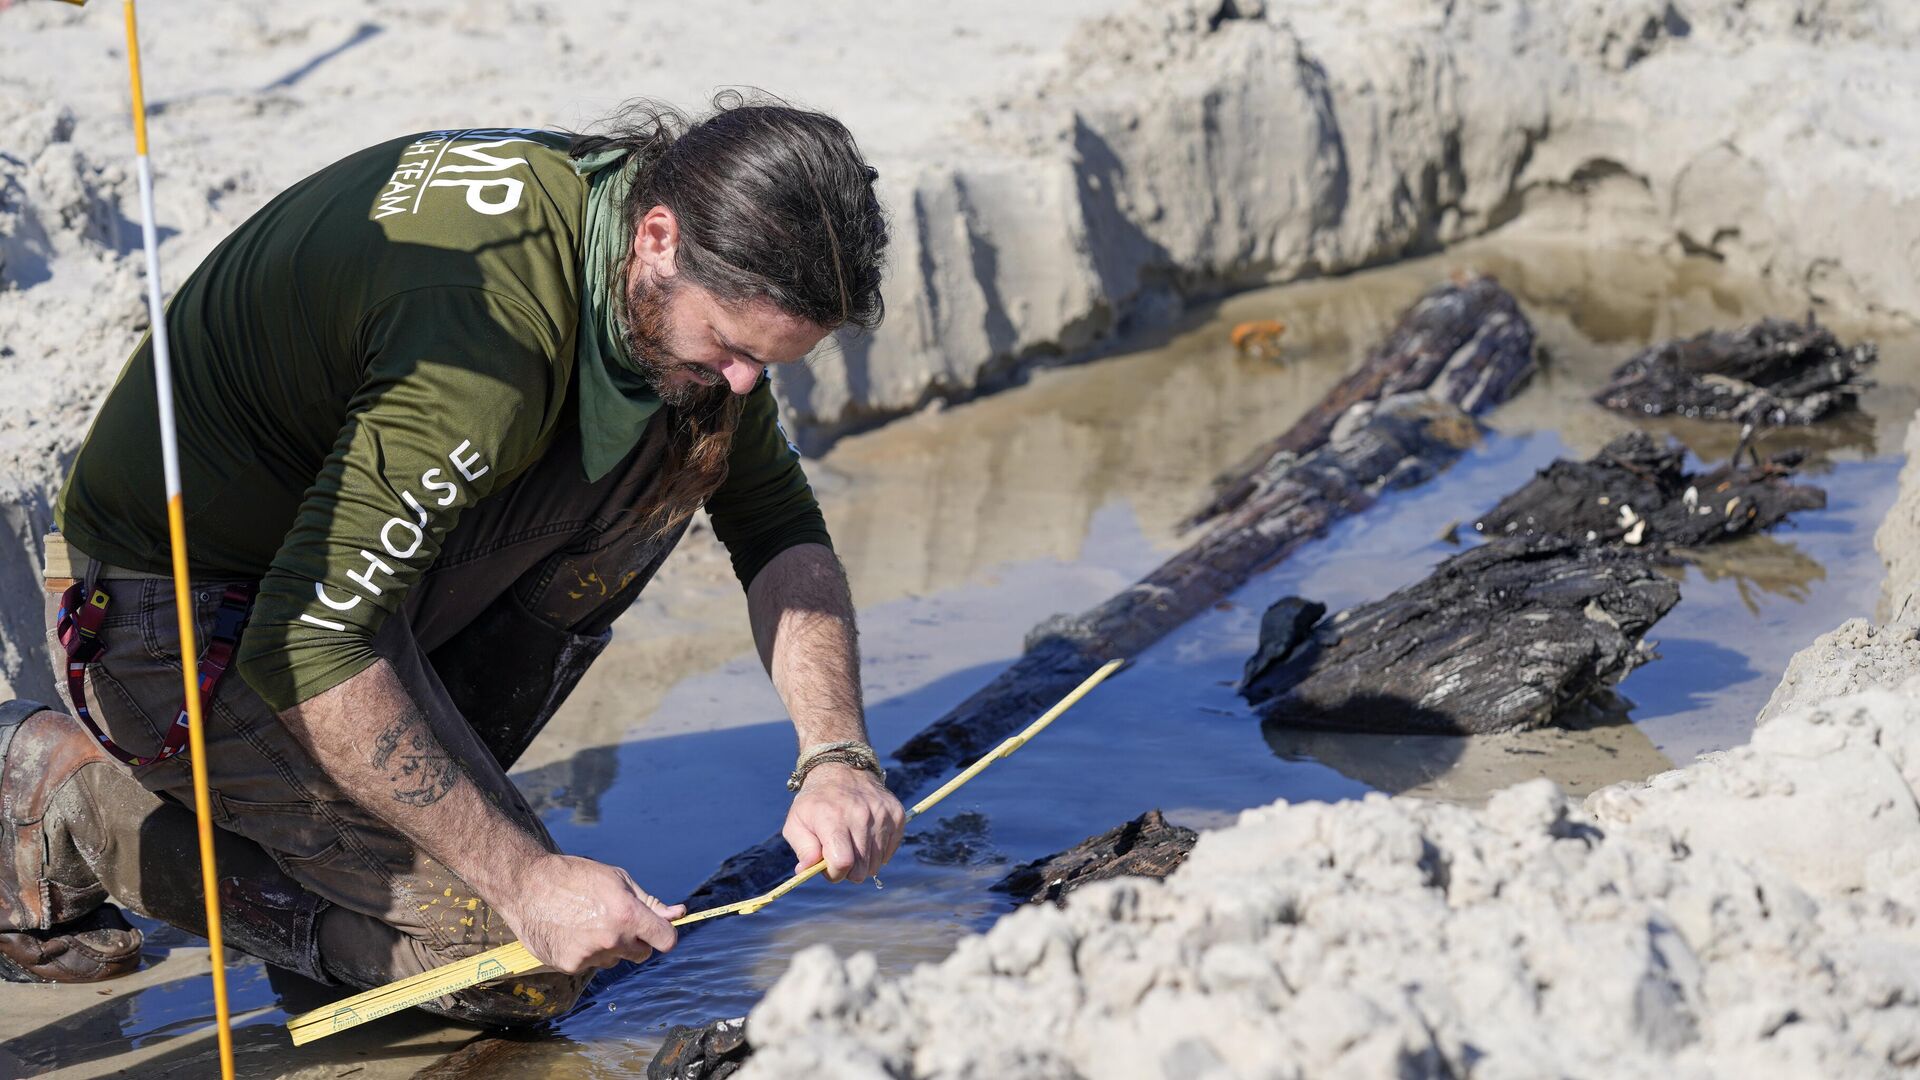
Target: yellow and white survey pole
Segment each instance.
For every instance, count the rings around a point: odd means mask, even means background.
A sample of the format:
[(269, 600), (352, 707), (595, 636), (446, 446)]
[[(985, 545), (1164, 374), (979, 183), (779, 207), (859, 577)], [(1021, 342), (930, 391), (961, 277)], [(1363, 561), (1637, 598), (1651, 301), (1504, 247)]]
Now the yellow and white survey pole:
[[(134, 0), (123, 1), (138, 179), (159, 426), (172, 557), (172, 569), (181, 649), (185, 704), (189, 722), (189, 750), (198, 825), (200, 864), (213, 983), (222, 1080), (232, 1080), (234, 1073), (230, 1012), (228, 1003), (203, 726), (203, 714), (196, 658), (198, 654), (184, 523), (182, 491), (174, 412), (169, 343), (160, 280), (152, 176), (148, 152), (146, 116)], [(82, 5), (85, 0), (67, 0)]]

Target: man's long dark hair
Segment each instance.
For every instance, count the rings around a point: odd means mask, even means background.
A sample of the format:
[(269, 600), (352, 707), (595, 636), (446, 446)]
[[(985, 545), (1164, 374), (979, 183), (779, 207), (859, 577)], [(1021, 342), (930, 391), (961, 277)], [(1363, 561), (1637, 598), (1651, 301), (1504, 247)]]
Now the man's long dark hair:
[[(782, 311), (823, 327), (874, 329), (885, 314), (880, 288), (888, 237), (886, 221), (872, 185), (877, 174), (863, 159), (848, 128), (830, 116), (789, 106), (774, 99), (727, 91), (713, 98), (711, 113), (692, 121), (676, 109), (644, 98), (629, 102), (595, 133), (574, 136), (568, 150), (576, 157), (614, 146), (629, 149), (637, 159), (635, 178), (623, 212), (629, 238), (652, 206), (666, 206), (679, 222), (676, 275), (730, 302), (769, 300)], [(640, 517), (656, 532), (667, 531), (686, 519), (725, 479), (728, 454), (744, 398), (724, 392), (705, 396), (694, 406), (669, 410), (672, 438), (659, 484)], [(612, 280), (624, 283), (632, 245), (628, 243)]]

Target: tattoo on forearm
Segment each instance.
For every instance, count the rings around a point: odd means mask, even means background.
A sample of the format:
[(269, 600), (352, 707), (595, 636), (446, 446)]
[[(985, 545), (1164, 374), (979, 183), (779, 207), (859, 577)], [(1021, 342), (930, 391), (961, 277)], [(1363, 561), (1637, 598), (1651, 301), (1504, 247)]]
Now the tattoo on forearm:
[(370, 761), (374, 768), (382, 770), (395, 788), (391, 795), (395, 801), (412, 806), (430, 806), (451, 791), (462, 775), (460, 766), (435, 739), (425, 717), (416, 709), (410, 708), (376, 737)]

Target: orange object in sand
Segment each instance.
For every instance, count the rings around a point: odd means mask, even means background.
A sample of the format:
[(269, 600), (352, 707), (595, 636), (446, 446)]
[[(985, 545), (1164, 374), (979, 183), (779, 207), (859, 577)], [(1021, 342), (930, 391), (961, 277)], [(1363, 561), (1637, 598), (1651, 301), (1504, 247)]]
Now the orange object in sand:
[(1280, 340), (1287, 327), (1280, 320), (1257, 320), (1236, 324), (1231, 332), (1230, 339), (1235, 349), (1241, 352), (1266, 356), (1278, 354), (1280, 347)]

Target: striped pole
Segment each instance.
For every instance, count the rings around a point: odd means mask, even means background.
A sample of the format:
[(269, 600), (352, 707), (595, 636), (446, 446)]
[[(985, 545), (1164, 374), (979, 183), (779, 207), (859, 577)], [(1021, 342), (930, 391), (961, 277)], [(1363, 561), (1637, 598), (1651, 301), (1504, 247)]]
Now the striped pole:
[(144, 98), (134, 0), (124, 0), (125, 28), (132, 93), (132, 108), (152, 344), (177, 616), (180, 636), (185, 703), (189, 721), (189, 749), (198, 828), (200, 863), (213, 982), (222, 1080), (234, 1080), (234, 1065), (211, 816), (200, 688), (193, 658), (198, 656), (184, 522), (167, 327), (161, 293), (151, 169), (149, 161)]

